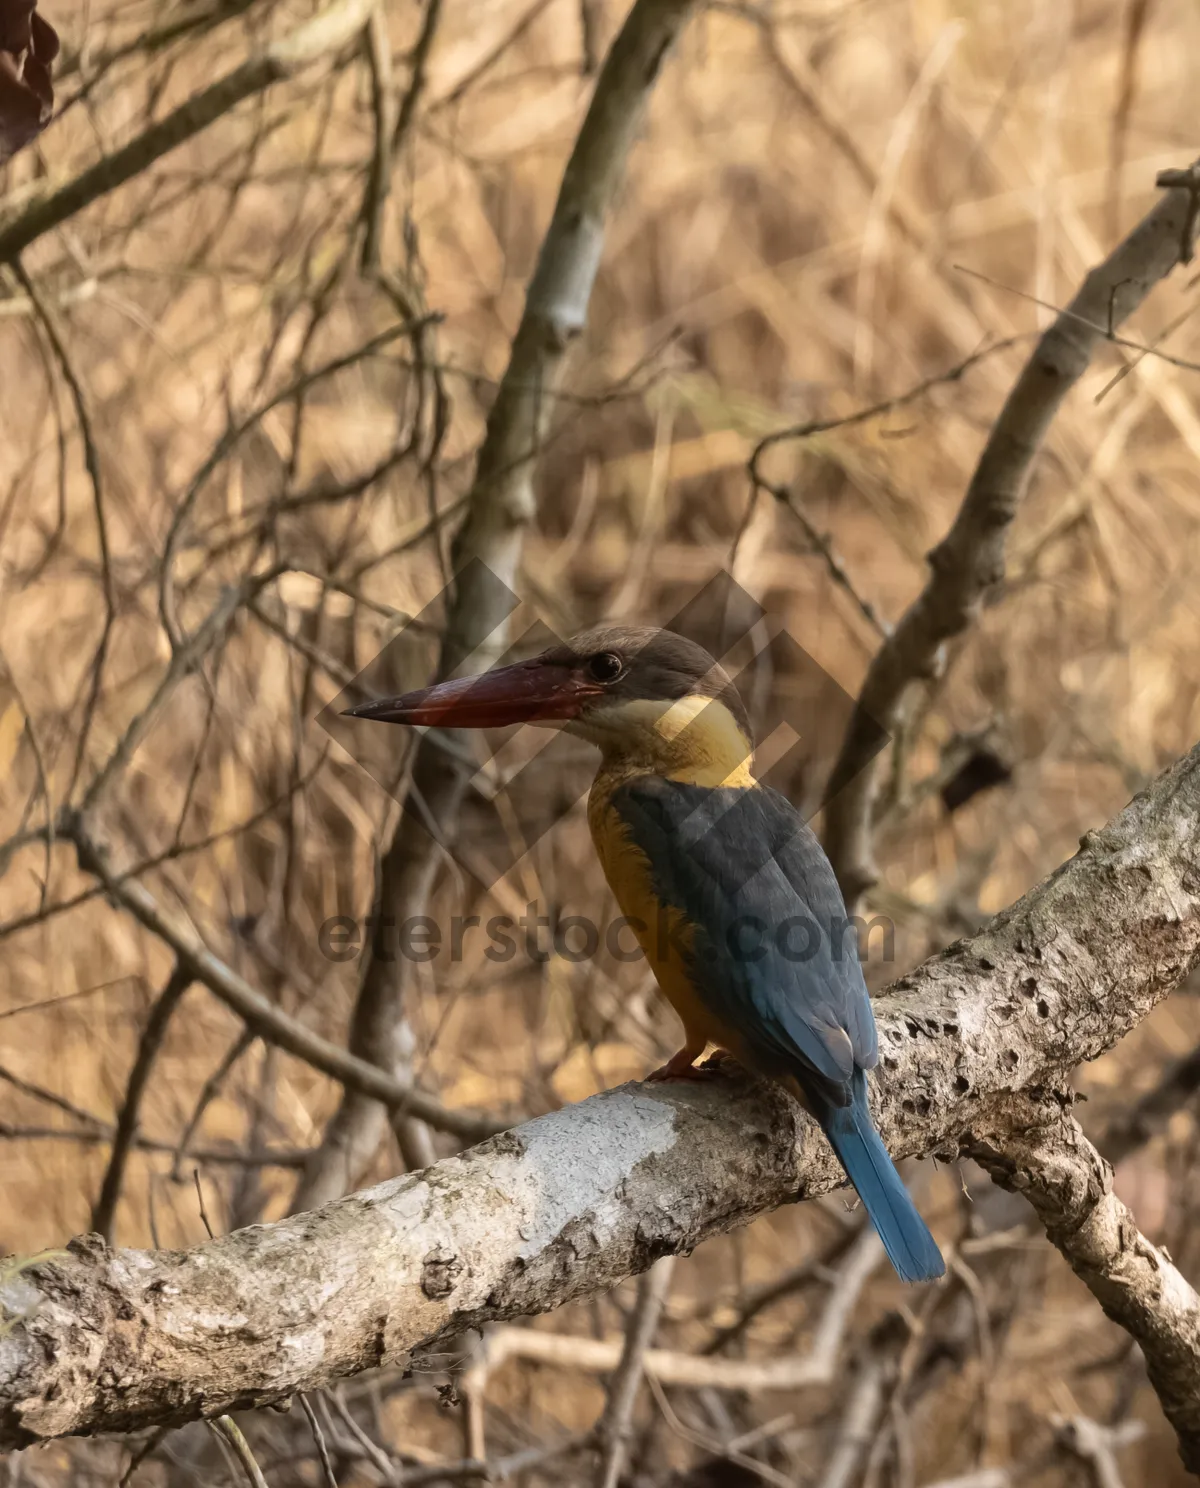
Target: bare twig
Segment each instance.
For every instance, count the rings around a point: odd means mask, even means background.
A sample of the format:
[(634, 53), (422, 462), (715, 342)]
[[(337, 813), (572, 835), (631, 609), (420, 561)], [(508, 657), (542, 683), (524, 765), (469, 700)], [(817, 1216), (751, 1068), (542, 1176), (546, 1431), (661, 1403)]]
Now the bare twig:
[(864, 1220), (860, 1212), (858, 1223), (847, 1227), (819, 1254), (763, 1284), (744, 1293), (739, 1300), (737, 1317), (731, 1322), (716, 1330), (701, 1352), (708, 1356), (718, 1354), (743, 1334), (751, 1322), (774, 1303), (812, 1285), (828, 1275), (830, 1268), (838, 1265), (861, 1233)]
[(334, 1472), (328, 1449), (322, 1429), (311, 1404), (304, 1394), (300, 1393), (298, 1397), (316, 1445), (326, 1488), (338, 1488), (337, 1478)]
[(211, 1429), (230, 1446), (245, 1473), (251, 1488), (270, 1488), (244, 1435), (236, 1424), (230, 1417), (223, 1415), (208, 1423)]
[(1086, 1416), (1078, 1415), (1070, 1418), (1058, 1418), (1053, 1421), (1058, 1442), (1091, 1466), (1096, 1488), (1124, 1488), (1124, 1483), (1115, 1454), (1120, 1448), (1137, 1440), (1145, 1433), (1145, 1423), (1137, 1420), (1127, 1421), (1116, 1427), (1109, 1427)]
[[(241, 1151), (234, 1147), (206, 1146), (189, 1146), (180, 1153), (178, 1144), (136, 1134), (131, 1145), (138, 1150), (167, 1154), (218, 1166), (241, 1167), (275, 1167), (294, 1170), (302, 1168), (310, 1155), (309, 1149), (278, 1149), (266, 1148)], [(0, 1121), (0, 1139), (18, 1141), (60, 1141), (85, 1146), (107, 1145), (112, 1139), (113, 1128), (103, 1125), (82, 1130), (51, 1127), (22, 1126)]]
[(340, 51), (362, 29), (377, 0), (340, 0), (286, 37), (272, 43), (123, 146), (47, 196), (38, 200), (0, 230), (0, 262), (11, 261), (34, 241), (146, 169), (150, 164), (194, 136), (247, 98)]
[(107, 1130), (105, 1123), (97, 1116), (64, 1097), (18, 1075), (4, 1066), (0, 1066), (0, 1080), (34, 1099), (60, 1110), (73, 1119), (93, 1128), (100, 1134)]
[(69, 799), (83, 766), (87, 743), (100, 694), (110, 638), (116, 615), (116, 593), (113, 575), (108, 523), (98, 449), (86, 397), (55, 315), (24, 268), (19, 255), (13, 255), (9, 267), (25, 291), (49, 343), (73, 404), (91, 490), (97, 534), (104, 601), (104, 618), (101, 633), (90, 667), (90, 685), (76, 744), (75, 760), (65, 794)]
[(134, 1142), (142, 1097), (171, 1019), (192, 981), (191, 973), (177, 963), (154, 1003), (142, 1032), (117, 1121), (109, 1161), (92, 1214), (92, 1229), (111, 1243), (116, 1212), (126, 1161)]
[(170, 661), (149, 700), (130, 722), (116, 745), (83, 794), (82, 811), (93, 809), (113, 782), (123, 771), (179, 683), (202, 662), (219, 642), (239, 610), (279, 576), (282, 565), (248, 577), (239, 584), (225, 589), (208, 615), (194, 632), (173, 649)]
[(920, 400), (935, 388), (958, 381), (978, 363), (1011, 347), (1020, 339), (1015, 337), (991, 344), (967, 357), (945, 372), (927, 378), (902, 393), (846, 415), (809, 421), (774, 431), (760, 440), (752, 451), (748, 464), (753, 493), (763, 490), (792, 512), (801, 526), (812, 549), (821, 556), (832, 579), (847, 593), (870, 624), (885, 639), (891, 634), (890, 626), (879, 615), (873, 604), (862, 596), (827, 535), (819, 531), (790, 487), (768, 480), (762, 472), (762, 461), (767, 452), (780, 443), (808, 440), (830, 432), (866, 423)]
[(365, 33), (366, 49), (371, 81), (372, 105), (375, 121), (375, 139), (361, 211), (364, 232), (359, 264), (365, 271), (378, 266), (380, 241), (383, 228), (383, 213), (390, 186), (393, 152), (392, 138), (395, 125), (396, 104), (389, 34), (385, 9), (381, 5), (372, 12)]
[(178, 1182), (182, 1160), (208, 1107), (219, 1092), (230, 1071), (242, 1056), (257, 1041), (257, 1034), (248, 1027), (243, 1027), (229, 1047), (217, 1067), (204, 1083), (192, 1112), (175, 1148), (170, 1175)]
[(1107, 224), (1110, 237), (1115, 237), (1119, 229), (1120, 201), (1119, 189), (1122, 170), (1124, 166), (1129, 127), (1137, 86), (1138, 63), (1146, 28), (1153, 6), (1153, 0), (1129, 0), (1124, 7), (1124, 41), (1118, 94), (1110, 123), (1107, 198)]
[[(754, 1393), (766, 1390), (786, 1391), (829, 1384), (837, 1375), (844, 1338), (861, 1291), (884, 1257), (875, 1232), (868, 1228), (859, 1235), (839, 1270), (808, 1349), (804, 1353), (763, 1359), (732, 1359), (647, 1347), (641, 1357), (640, 1370), (660, 1383), (694, 1389), (716, 1388)], [(515, 1327), (492, 1329), (463, 1379), (468, 1394), (480, 1394), (489, 1375), (507, 1358), (516, 1357), (560, 1368), (602, 1373), (619, 1368), (627, 1346), (620, 1338), (594, 1339)]]
[(376, 139), (362, 210), (364, 234), (360, 263), (365, 273), (378, 268), (384, 211), (390, 190), (394, 162), (399, 159), (407, 144), (425, 86), (429, 56), (441, 17), (441, 0), (425, 0), (425, 11), (420, 32), (411, 56), (409, 85), (397, 110), (386, 24), (382, 9), (369, 31), (368, 41), (373, 101), (376, 123)]
[(849, 1488), (858, 1478), (860, 1468), (885, 1408), (887, 1378), (894, 1371), (902, 1335), (895, 1318), (887, 1318), (873, 1330), (858, 1365), (839, 1424), (833, 1447), (820, 1481), (820, 1488)]
[(264, 1040), (275, 1044), (343, 1084), (352, 1085), (389, 1107), (404, 1107), (436, 1127), (471, 1141), (503, 1129), (507, 1124), (485, 1116), (449, 1110), (424, 1092), (317, 1035), (272, 1003), (208, 949), (193, 926), (163, 909), (145, 887), (111, 867), (107, 849), (79, 816), (63, 824), (63, 834), (75, 842), (83, 867), (98, 878), (106, 892), (173, 951), (195, 980), (204, 984)]
[(199, 1216), (210, 1239), (214, 1238), (214, 1232), (206, 1210), (200, 1172), (198, 1168), (193, 1168), (193, 1178), (198, 1204)]
[(632, 1428), (633, 1413), (642, 1379), (645, 1354), (653, 1339), (670, 1285), (675, 1260), (674, 1256), (664, 1256), (639, 1278), (637, 1298), (626, 1332), (620, 1360), (610, 1383), (606, 1408), (597, 1428), (597, 1440), (602, 1457), (596, 1477), (596, 1488), (616, 1488), (625, 1463), (627, 1442)]
[(470, 68), (446, 94), (433, 101), (430, 107), (431, 111), (440, 111), (461, 101), (509, 51), (540, 15), (548, 8), (552, 0), (533, 0), (532, 4), (517, 19), (477, 64)]

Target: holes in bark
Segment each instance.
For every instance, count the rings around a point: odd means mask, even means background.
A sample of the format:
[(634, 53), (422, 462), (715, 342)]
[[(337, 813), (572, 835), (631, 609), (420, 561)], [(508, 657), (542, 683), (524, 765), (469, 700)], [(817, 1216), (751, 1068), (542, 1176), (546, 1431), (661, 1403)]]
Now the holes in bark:
[(1036, 994), (1038, 985), (1035, 978), (1029, 977), (1024, 980), (1021, 984), (1021, 991), (1028, 997), (1032, 999)]
[(1036, 1005), (1036, 1011), (1039, 1017), (1044, 1018), (1048, 1017), (1050, 1011), (1049, 1006), (1045, 999), (1039, 999)]
[(948, 1036), (956, 1036), (959, 1031), (959, 1027), (955, 1022), (942, 1023), (942, 1033)]
[(1016, 1067), (1019, 1063), (1019, 1057), (1015, 1050), (1010, 1049), (1005, 1051), (1003, 1058), (1006, 1065), (1011, 1069)]
[(954, 1085), (955, 1090), (960, 1093), (966, 1093), (970, 1088), (970, 1081), (965, 1077), (960, 1075), (955, 1078)]

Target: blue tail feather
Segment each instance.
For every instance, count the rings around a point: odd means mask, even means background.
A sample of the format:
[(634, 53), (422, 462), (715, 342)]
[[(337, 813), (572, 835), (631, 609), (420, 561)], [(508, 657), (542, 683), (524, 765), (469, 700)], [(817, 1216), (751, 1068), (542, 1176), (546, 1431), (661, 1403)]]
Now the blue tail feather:
[(879, 1234), (887, 1254), (902, 1281), (912, 1282), (935, 1279), (945, 1273), (944, 1261), (936, 1243), (920, 1215), (871, 1120), (866, 1098), (865, 1075), (856, 1069), (852, 1102), (848, 1107), (828, 1109), (823, 1124), (828, 1139), (862, 1201)]

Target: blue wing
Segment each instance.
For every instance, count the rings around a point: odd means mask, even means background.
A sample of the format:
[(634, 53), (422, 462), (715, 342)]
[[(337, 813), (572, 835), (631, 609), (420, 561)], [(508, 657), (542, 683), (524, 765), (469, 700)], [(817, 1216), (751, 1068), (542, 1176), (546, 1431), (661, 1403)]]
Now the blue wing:
[(718, 1022), (740, 1033), (761, 1073), (794, 1076), (805, 1090), (837, 1108), (850, 1104), (855, 1071), (872, 1067), (878, 1058), (875, 1025), (857, 953), (857, 936), (847, 925), (844, 903), (830, 865), (814, 835), (787, 798), (768, 788), (704, 788), (649, 775), (627, 782), (615, 791), (610, 801), (650, 863), (657, 897), (682, 912), (695, 929), (690, 976), (702, 1001)]

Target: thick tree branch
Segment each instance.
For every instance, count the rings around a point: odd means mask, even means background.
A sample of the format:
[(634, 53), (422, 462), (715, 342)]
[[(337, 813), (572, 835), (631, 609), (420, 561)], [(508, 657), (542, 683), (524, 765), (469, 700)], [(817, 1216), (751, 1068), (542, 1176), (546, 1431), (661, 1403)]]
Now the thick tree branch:
[(1127, 1330), (1143, 1350), (1148, 1376), (1179, 1439), (1181, 1456), (1190, 1471), (1200, 1475), (1200, 1298), (1166, 1253), (1142, 1236), (1129, 1209), (1112, 1191), (1112, 1169), (1091, 1144), (1069, 1112), (1054, 1102), (1030, 1103), (1029, 1115), (1017, 1131), (1009, 1126), (992, 1138), (970, 1144), (969, 1151), (1001, 1186), (1022, 1194), (1031, 1202), (1052, 1241), (1096, 1297), (1107, 1315)]
[[(831, 1190), (843, 1176), (813, 1122), (774, 1088), (725, 1080), (716, 1086), (625, 1086), (543, 1117), (434, 1166), (279, 1223), (238, 1231), (183, 1253), (111, 1250), (96, 1237), (74, 1241), (67, 1257), (24, 1267), (0, 1286), (0, 1448), (65, 1434), (142, 1428), (272, 1402), (409, 1354), (486, 1322), (538, 1313), (599, 1291), (786, 1201)], [(1079, 853), (971, 940), (958, 942), (905, 978), (878, 1004), (882, 1066), (875, 1104), (883, 1135), (896, 1156), (953, 1151), (1021, 1123), (1022, 1089), (1052, 1087), (1073, 1065), (1102, 1053), (1141, 1019), (1200, 959), (1200, 746), (1134, 799), (1106, 828), (1088, 834)], [(1099, 1274), (1092, 1290), (1123, 1286), (1098, 1247), (1088, 1253)], [(1139, 1338), (1150, 1338), (1153, 1297), (1140, 1300)]]
[(869, 668), (830, 781), (825, 844), (848, 904), (852, 905), (878, 878), (872, 851), (872, 824), (877, 785), (875, 745), (880, 727), (893, 738), (900, 727), (910, 686), (937, 677), (944, 663), (944, 644), (965, 630), (988, 592), (1004, 578), (1005, 542), (1037, 454), (1061, 404), (1085, 372), (1098, 346), (1139, 307), (1155, 285), (1186, 259), (1197, 225), (1188, 189), (1172, 188), (1104, 262), (1091, 271), (1067, 308), (1043, 334), (994, 424), (952, 528), (929, 556), (931, 573), (923, 590), (879, 648)]

